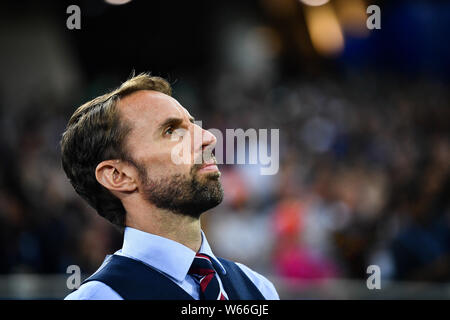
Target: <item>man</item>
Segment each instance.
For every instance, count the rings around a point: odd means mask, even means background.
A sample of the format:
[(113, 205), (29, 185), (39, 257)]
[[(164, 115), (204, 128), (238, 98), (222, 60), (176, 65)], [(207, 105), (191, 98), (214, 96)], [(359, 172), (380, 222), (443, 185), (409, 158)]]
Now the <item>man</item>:
[[(122, 249), (107, 257), (100, 268), (65, 299), (278, 299), (278, 294), (270, 281), (243, 265), (215, 257), (201, 228), (199, 215), (219, 204), (223, 197), (220, 174), (212, 154), (216, 139), (211, 133), (196, 125), (190, 113), (172, 97), (170, 85), (162, 78), (142, 74), (126, 81), (118, 89), (94, 99), (78, 108), (70, 119), (61, 141), (62, 161), (63, 167), (75, 190), (82, 197), (102, 216), (125, 231)], [(179, 156), (178, 148), (184, 152), (181, 162)]]

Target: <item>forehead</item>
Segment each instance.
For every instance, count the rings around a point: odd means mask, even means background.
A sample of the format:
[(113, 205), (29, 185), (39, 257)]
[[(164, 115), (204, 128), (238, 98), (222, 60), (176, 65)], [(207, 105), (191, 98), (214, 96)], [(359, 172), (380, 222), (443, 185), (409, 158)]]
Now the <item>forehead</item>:
[(160, 92), (148, 90), (139, 90), (121, 99), (119, 103), (119, 107), (121, 115), (124, 119), (132, 123), (133, 128), (147, 127), (156, 128), (157, 126), (168, 118), (188, 118), (192, 116), (189, 113), (177, 100), (172, 97)]

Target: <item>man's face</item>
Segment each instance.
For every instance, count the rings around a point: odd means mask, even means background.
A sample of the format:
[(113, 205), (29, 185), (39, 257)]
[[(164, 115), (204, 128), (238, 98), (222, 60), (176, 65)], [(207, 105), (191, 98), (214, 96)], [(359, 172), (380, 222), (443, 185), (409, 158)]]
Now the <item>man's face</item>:
[(211, 156), (217, 139), (209, 132), (194, 124), (194, 120), (187, 110), (183, 107), (173, 98), (160, 92), (145, 90), (140, 90), (126, 97), (120, 101), (119, 106), (121, 116), (132, 128), (126, 139), (125, 144), (129, 156), (139, 172), (138, 189), (148, 201), (160, 208), (169, 210), (175, 213), (198, 217), (205, 211), (218, 205), (223, 200), (223, 191), (219, 179), (220, 173), (215, 163), (215, 158)]

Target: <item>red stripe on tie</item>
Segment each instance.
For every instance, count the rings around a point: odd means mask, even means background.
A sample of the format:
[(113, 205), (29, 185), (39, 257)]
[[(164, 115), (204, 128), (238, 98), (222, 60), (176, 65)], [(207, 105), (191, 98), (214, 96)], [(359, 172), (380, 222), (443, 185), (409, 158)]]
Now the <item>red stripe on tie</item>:
[(209, 260), (207, 261), (211, 261), (211, 259), (209, 258), (210, 257), (199, 253), (197, 253), (196, 256), (197, 257), (203, 258)]
[(200, 285), (202, 292), (205, 292), (206, 289), (211, 280), (213, 279), (214, 275), (213, 273), (207, 275), (200, 281)]

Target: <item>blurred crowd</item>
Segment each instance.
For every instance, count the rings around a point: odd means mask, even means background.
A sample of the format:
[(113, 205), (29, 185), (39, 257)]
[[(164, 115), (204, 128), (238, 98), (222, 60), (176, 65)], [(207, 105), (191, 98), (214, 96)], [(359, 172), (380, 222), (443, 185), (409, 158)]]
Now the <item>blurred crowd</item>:
[[(228, 98), (216, 96), (229, 127), (280, 127), (280, 171), (278, 175), (263, 177), (251, 166), (225, 168), (224, 181), (228, 204), (220, 209), (224, 212), (210, 216), (210, 227), (217, 251), (290, 280), (317, 280), (329, 278), (367, 278), (367, 266), (374, 264), (379, 266), (384, 279), (420, 281), (448, 281), (450, 277), (450, 249), (449, 174), (450, 154), (448, 129), (449, 97), (445, 86), (425, 80), (403, 80), (395, 75), (349, 75), (345, 80), (331, 77), (299, 81), (295, 79), (286, 80), (274, 87), (246, 86), (238, 81), (223, 81), (223, 92), (234, 92)], [(230, 108), (232, 103), (239, 111)]]
[[(220, 72), (205, 84), (184, 78), (175, 84), (175, 96), (207, 128), (279, 129), (280, 133), (280, 167), (277, 175), (260, 176), (259, 165), (220, 165), (225, 193), (224, 203), (202, 217), (204, 229), (216, 255), (242, 262), (257, 271), (290, 280), (315, 281), (330, 278), (367, 278), (366, 268), (373, 264), (380, 266), (382, 277), (395, 280), (450, 281), (450, 223), (449, 190), (450, 186), (449, 91), (446, 85), (427, 79), (405, 79), (395, 75), (375, 73), (312, 77), (260, 77), (249, 79), (231, 72)], [(77, 264), (86, 275), (96, 270), (105, 256), (121, 248), (122, 234), (102, 218), (73, 191), (60, 165), (59, 140), (68, 119), (77, 106), (73, 102), (55, 107), (51, 97), (45, 96), (18, 110), (1, 103), (0, 169), (0, 273), (34, 272), (39, 273), (65, 273), (68, 265)], [(90, 98), (101, 93), (92, 83), (80, 88), (81, 96)]]

